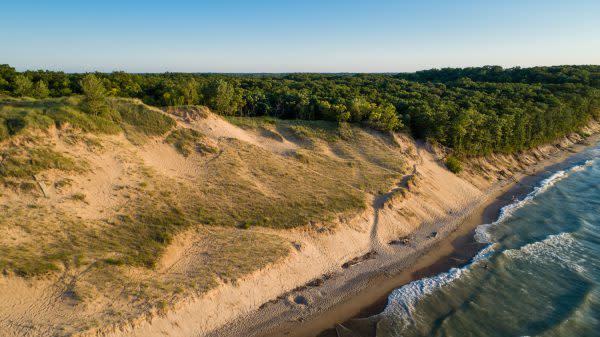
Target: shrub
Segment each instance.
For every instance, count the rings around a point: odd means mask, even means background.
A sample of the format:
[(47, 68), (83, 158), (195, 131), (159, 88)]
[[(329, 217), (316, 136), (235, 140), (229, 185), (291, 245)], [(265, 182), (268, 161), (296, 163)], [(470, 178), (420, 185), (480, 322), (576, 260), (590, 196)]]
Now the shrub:
[(35, 85), (33, 91), (33, 93), (36, 98), (45, 98), (49, 96), (50, 92), (46, 83), (45, 81), (39, 80)]
[(86, 195), (82, 193), (74, 193), (76, 194), (72, 194), (70, 197), (71, 200), (76, 201), (87, 203), (86, 200)]
[(445, 163), (447, 168), (452, 172), (456, 174), (460, 173), (462, 170), (462, 163), (455, 156), (451, 155), (450, 154), (447, 158)]
[(101, 81), (97, 77), (92, 74), (88, 74), (81, 80), (80, 84), (84, 95), (84, 99), (82, 103), (82, 107), (85, 112), (95, 115), (102, 115), (108, 111), (108, 105), (106, 95), (106, 91)]
[(36, 185), (34, 183), (30, 182), (22, 182), (19, 187), (22, 192), (30, 192), (36, 189)]

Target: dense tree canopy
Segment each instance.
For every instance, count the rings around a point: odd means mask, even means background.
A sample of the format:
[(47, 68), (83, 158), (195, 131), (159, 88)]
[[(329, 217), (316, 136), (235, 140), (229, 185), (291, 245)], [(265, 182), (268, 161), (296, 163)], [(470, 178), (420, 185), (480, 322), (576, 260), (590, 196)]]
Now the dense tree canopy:
[[(452, 69), (436, 69), (411, 73), (389, 74), (189, 74), (175, 73), (153, 74), (131, 74), (120, 72), (94, 74), (106, 90), (106, 95), (139, 98), (148, 104), (160, 106), (190, 104), (203, 104), (222, 114), (245, 116), (258, 116), (267, 115), (282, 118), (317, 119), (363, 123), (380, 130), (407, 130), (417, 137), (431, 139), (454, 149), (457, 154), (468, 155), (517, 151), (549, 141), (576, 130), (592, 118), (598, 118), (600, 111), (600, 66), (565, 66), (504, 69), (496, 65), (476, 68)], [(17, 96), (42, 95), (44, 84), (52, 97), (83, 93), (81, 81), (85, 74), (67, 74), (62, 72), (36, 71), (19, 72), (7, 65), (0, 65), (0, 94)]]

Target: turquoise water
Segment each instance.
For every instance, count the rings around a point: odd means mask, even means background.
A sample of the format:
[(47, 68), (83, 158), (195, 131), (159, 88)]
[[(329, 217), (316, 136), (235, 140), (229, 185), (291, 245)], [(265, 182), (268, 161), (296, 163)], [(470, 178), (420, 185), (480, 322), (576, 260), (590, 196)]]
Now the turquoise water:
[(389, 297), (386, 309), (377, 316), (377, 337), (408, 336), (600, 336), (600, 158), (600, 147), (595, 147), (573, 158), (564, 169), (548, 174), (529, 195), (502, 209), (499, 219), (495, 223), (481, 226), (477, 229), (476, 240), (489, 244), (467, 266), (453, 269), (437, 276), (418, 280), (393, 291)]

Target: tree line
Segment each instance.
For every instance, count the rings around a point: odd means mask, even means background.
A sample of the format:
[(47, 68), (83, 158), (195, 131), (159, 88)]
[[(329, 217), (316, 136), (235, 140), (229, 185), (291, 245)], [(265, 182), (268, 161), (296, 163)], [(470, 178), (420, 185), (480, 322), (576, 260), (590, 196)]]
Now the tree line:
[[(242, 116), (270, 116), (289, 119), (325, 120), (341, 122), (362, 123), (379, 130), (405, 130), (419, 138), (431, 140), (452, 148), (459, 155), (479, 155), (494, 152), (513, 152), (551, 141), (578, 129), (600, 113), (600, 66), (565, 66), (504, 69), (496, 66), (458, 69), (452, 68), (421, 71), (415, 73), (379, 74), (194, 74), (185, 73), (135, 74), (120, 72), (94, 74), (102, 87), (101, 91), (109, 96), (138, 98), (151, 105), (168, 106), (203, 104), (220, 114)], [(8, 65), (0, 65), (0, 94), (13, 96), (54, 97), (82, 94), (85, 74), (71, 74), (53, 71), (32, 71), (18, 72)]]

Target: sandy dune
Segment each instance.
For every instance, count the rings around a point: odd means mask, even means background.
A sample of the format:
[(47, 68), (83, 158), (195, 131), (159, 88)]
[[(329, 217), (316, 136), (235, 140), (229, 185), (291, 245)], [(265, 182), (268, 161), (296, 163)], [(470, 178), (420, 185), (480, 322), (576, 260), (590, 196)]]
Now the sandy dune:
[[(394, 135), (396, 145), (407, 155), (404, 159), (411, 169), (388, 190), (378, 195), (371, 195), (364, 211), (350, 218), (340, 218), (330, 230), (317, 230), (310, 226), (286, 230), (260, 228), (252, 229), (260, 233), (272, 234), (293, 243), (294, 248), (286, 258), (243, 277), (235, 282), (223, 283), (203, 294), (178, 301), (175, 306), (159, 314), (155, 312), (138, 317), (124, 317), (102, 327), (87, 328), (86, 315), (96, 315), (100, 307), (108, 310), (127, 309), (127, 303), (120, 301), (108, 306), (114, 298), (100, 297), (97, 301), (86, 303), (85, 309), (71, 305), (71, 299), (65, 297), (71, 284), (79, 275), (66, 271), (58, 278), (27, 280), (16, 277), (0, 277), (0, 336), (83, 335), (88, 336), (249, 336), (267, 334), (284, 318), (289, 321), (297, 321), (332, 306), (343, 298), (331, 295), (352, 293), (352, 287), (365, 286), (366, 274), (389, 268), (402, 269), (457, 228), (461, 220), (516, 174), (526, 172), (535, 164), (556, 154), (560, 149), (551, 145), (538, 148), (520, 156), (492, 156), (485, 159), (472, 159), (461, 175), (452, 174), (443, 165), (443, 151), (415, 141), (407, 135)], [(152, 140), (142, 147), (134, 147), (120, 136), (103, 143), (106, 148), (96, 156), (89, 156), (88, 152), (57, 143), (75, 156), (85, 156), (95, 169), (94, 174), (80, 176), (68, 190), (85, 184), (87, 203), (76, 206), (78, 217), (93, 220), (112, 212), (127, 197), (115, 190), (115, 186), (135, 186), (141, 182), (135, 170), (140, 164), (183, 184), (206, 169), (207, 159), (194, 154), (186, 158), (180, 155), (170, 146), (159, 140)], [(217, 143), (220, 139), (233, 138), (279, 155), (298, 148), (297, 144), (288, 140), (279, 140), (237, 127), (214, 115), (203, 118), (179, 118), (178, 125), (199, 130)], [(159, 261), (156, 274), (185, 274), (188, 269), (203, 264), (205, 240), (201, 237), (187, 231), (178, 235)], [(575, 135), (560, 141), (559, 148), (565, 148), (582, 139)], [(56, 322), (69, 322), (69, 329), (58, 331), (52, 326)], [(48, 203), (65, 196), (52, 190)], [(339, 156), (332, 148), (322, 151), (327, 156)], [(599, 124), (591, 124), (587, 132), (599, 132)], [(389, 244), (409, 236), (409, 244)], [(73, 208), (73, 202), (66, 201), (56, 207)], [(3, 236), (19, 238), (19, 233), (0, 232)]]

